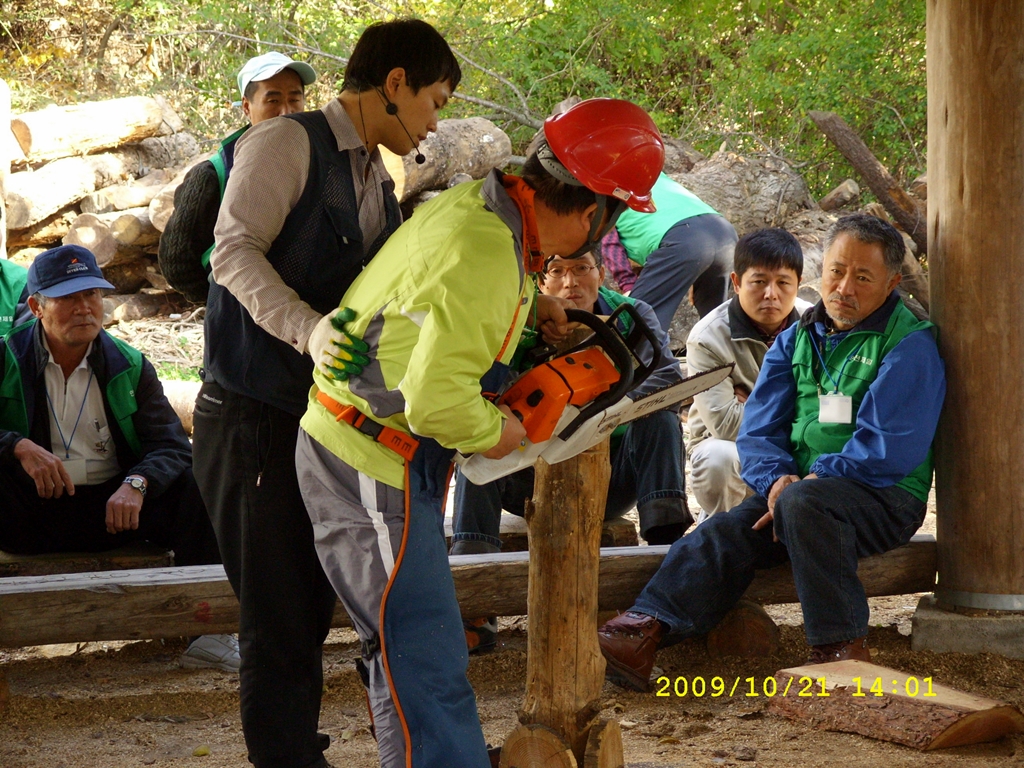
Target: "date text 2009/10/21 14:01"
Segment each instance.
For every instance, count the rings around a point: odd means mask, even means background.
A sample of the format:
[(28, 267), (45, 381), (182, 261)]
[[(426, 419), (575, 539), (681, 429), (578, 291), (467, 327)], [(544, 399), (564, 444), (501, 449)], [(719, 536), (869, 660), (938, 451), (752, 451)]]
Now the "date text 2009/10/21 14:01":
[[(747, 697), (771, 697), (788, 694), (795, 679), (798, 684), (795, 695), (803, 697), (831, 697), (825, 677), (790, 677), (784, 688), (780, 690), (776, 677), (764, 677), (759, 685), (756, 677), (735, 678), (731, 687), (724, 678), (717, 676), (707, 680), (700, 676), (691, 678), (662, 676), (657, 679), (656, 697), (732, 697), (736, 695)], [(907, 677), (901, 686), (899, 680), (893, 680), (891, 688), (886, 691), (884, 678), (876, 677), (865, 690), (864, 686), (867, 681), (860, 677), (852, 677), (853, 687), (844, 687), (841, 691), (856, 697), (872, 696), (881, 697), (887, 693), (909, 697), (926, 696), (936, 696), (932, 688), (932, 677)]]

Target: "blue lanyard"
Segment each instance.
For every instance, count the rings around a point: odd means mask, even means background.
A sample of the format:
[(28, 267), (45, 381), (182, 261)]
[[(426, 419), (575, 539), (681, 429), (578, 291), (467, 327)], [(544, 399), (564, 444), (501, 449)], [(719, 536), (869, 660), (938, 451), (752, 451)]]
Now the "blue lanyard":
[[(833, 394), (839, 394), (839, 382), (842, 378), (846, 367), (852, 358), (853, 359), (866, 342), (865, 338), (846, 358), (839, 372), (838, 380), (832, 377), (826, 364), (818, 345), (812, 342), (812, 345), (826, 375), (834, 387)], [(820, 393), (820, 384), (819, 386), (819, 395)]]
[(90, 368), (90, 374), (85, 393), (82, 400), (77, 418), (69, 439), (65, 440), (59, 419), (56, 414), (48, 389), (46, 391), (47, 400), (60, 437), (65, 449), (65, 459), (70, 459), (70, 447), (72, 442), (81, 418), (91, 385), (93, 378), (93, 372)]

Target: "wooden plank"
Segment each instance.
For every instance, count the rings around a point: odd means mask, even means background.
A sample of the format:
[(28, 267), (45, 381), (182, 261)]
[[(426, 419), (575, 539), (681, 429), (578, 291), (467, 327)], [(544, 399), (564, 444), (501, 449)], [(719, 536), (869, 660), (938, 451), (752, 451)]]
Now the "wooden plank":
[[(0, 648), (53, 643), (174, 637), (237, 631), (238, 605), (221, 567), (217, 565), (0, 579)], [(449, 557), (462, 615), (526, 615), (528, 552)], [(935, 582), (935, 539), (928, 535), (919, 535), (907, 546), (861, 561), (860, 572), (868, 597), (933, 591)], [(601, 551), (598, 603), (600, 611), (628, 609), (656, 570), (670, 547), (618, 547)], [(797, 602), (788, 565), (760, 572), (745, 596), (763, 603)], [(339, 603), (332, 626), (351, 625)]]
[(779, 694), (769, 699), (769, 712), (827, 730), (850, 732), (926, 750), (995, 741), (1007, 735), (1024, 731), (1024, 715), (1015, 707), (1005, 702), (980, 697), (938, 684), (931, 677), (910, 675), (863, 661), (843, 661), (786, 669), (776, 672), (775, 683)]

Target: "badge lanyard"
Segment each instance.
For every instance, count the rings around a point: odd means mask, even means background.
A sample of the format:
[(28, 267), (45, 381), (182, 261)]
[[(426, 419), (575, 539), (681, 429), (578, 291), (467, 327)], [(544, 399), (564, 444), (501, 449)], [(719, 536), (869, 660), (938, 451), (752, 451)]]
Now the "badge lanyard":
[(853, 420), (853, 401), (852, 397), (839, 393), (839, 383), (842, 379), (846, 368), (849, 363), (857, 354), (866, 342), (866, 338), (861, 344), (848, 355), (843, 363), (838, 375), (838, 379), (833, 378), (823, 358), (821, 350), (812, 342), (816, 355), (822, 366), (825, 374), (833, 385), (833, 392), (823, 394), (819, 377), (817, 383), (819, 401), (819, 407), (818, 422), (824, 424), (850, 424)]
[(94, 374), (90, 368), (90, 374), (85, 393), (82, 400), (77, 418), (69, 439), (65, 440), (59, 419), (56, 413), (47, 388), (46, 394), (48, 403), (59, 433), (60, 437), (65, 449), (65, 459), (70, 459), (70, 448), (82, 415)]
[[(857, 354), (866, 342), (866, 338), (846, 358), (838, 374), (838, 379), (833, 378), (822, 356), (817, 344), (811, 343), (814, 349), (817, 357), (822, 366), (824, 372), (833, 386), (833, 394), (839, 394), (839, 382), (842, 378), (848, 364)], [(817, 386), (819, 395), (823, 394), (821, 388), (820, 379), (817, 379)]]

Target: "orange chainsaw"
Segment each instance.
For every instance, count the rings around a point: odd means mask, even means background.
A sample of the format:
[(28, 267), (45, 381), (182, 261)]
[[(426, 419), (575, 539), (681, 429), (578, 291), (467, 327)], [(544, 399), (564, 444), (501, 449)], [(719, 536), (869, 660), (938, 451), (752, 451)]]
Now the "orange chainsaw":
[[(532, 367), (516, 379), (497, 400), (498, 405), (506, 405), (523, 424), (528, 436), (521, 447), (502, 459), (487, 459), (481, 454), (455, 457), (467, 479), (477, 484), (489, 482), (533, 464), (538, 456), (554, 463), (574, 456), (599, 442), (620, 424), (671, 406), (719, 383), (731, 373), (731, 365), (693, 376), (678, 383), (632, 400), (626, 395), (645, 381), (655, 369), (660, 344), (657, 337), (633, 306), (627, 302), (616, 308), (606, 321), (588, 312), (577, 310), (566, 310), (569, 321), (587, 326), (594, 333), (572, 349), (559, 353), (552, 347), (539, 348), (528, 355), (527, 360)], [(651, 362), (644, 364), (637, 350), (645, 339), (652, 349)], [(632, 321), (629, 331), (623, 335), (616, 326), (624, 314)]]

